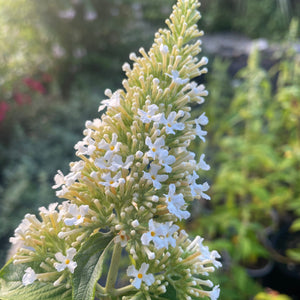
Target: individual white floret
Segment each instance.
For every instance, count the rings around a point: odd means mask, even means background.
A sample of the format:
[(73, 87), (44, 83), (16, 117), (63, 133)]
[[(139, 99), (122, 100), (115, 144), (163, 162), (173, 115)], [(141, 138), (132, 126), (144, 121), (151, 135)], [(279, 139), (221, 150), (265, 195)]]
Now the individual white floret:
[(181, 85), (186, 84), (189, 80), (189, 78), (185, 78), (185, 79), (180, 78), (179, 73), (177, 70), (172, 70), (171, 73), (171, 75), (167, 73), (165, 74), (169, 77), (172, 78), (172, 79), (176, 84)]
[(169, 165), (172, 165), (176, 160), (175, 156), (169, 154), (167, 150), (161, 150), (158, 156), (159, 164), (163, 166), (166, 173), (171, 173), (172, 171), (172, 167)]
[(87, 213), (89, 209), (89, 206), (87, 205), (82, 205), (79, 207), (75, 204), (71, 204), (70, 206), (69, 204), (68, 214), (72, 215), (72, 218), (66, 218), (64, 219), (64, 223), (68, 226), (78, 225), (84, 222), (84, 218)]
[(206, 125), (207, 125), (209, 121), (208, 120), (207, 116), (205, 116), (205, 112), (203, 113), (196, 119), (195, 118), (195, 123), (201, 125), (205, 126)]
[(151, 138), (147, 136), (145, 140), (145, 144), (149, 147), (149, 151), (147, 152), (146, 153), (147, 156), (152, 158), (155, 159), (158, 157), (163, 149), (161, 148), (165, 145), (165, 141), (163, 137), (160, 137), (155, 140), (154, 143), (152, 143)]
[(116, 243), (120, 243), (121, 247), (125, 247), (127, 244), (128, 240), (128, 236), (127, 236), (125, 231), (123, 230), (122, 229), (114, 239), (115, 244)]
[(149, 267), (149, 264), (143, 263), (142, 264), (139, 270), (138, 270), (132, 265), (128, 267), (127, 271), (127, 275), (131, 277), (135, 277), (131, 284), (138, 289), (140, 289), (141, 285), (142, 281), (143, 283), (144, 281), (147, 286), (151, 286), (154, 283), (155, 279), (153, 274), (146, 274), (147, 271)]
[(120, 169), (126, 169), (128, 170), (132, 164), (134, 160), (134, 156), (133, 155), (127, 156), (125, 162), (123, 162), (122, 157), (119, 155), (114, 155), (111, 160), (111, 165), (108, 169), (115, 172), (116, 171)]
[(99, 112), (103, 110), (107, 107), (115, 107), (120, 106), (120, 96), (119, 91), (117, 91), (110, 97), (112, 98), (108, 99), (102, 101), (100, 107), (99, 105), (98, 112)]
[(207, 131), (202, 130), (201, 126), (197, 123), (196, 122), (196, 126), (195, 131), (197, 136), (204, 142), (205, 142), (205, 137), (203, 137), (207, 135)]
[(150, 180), (155, 188), (158, 189), (160, 189), (162, 185), (161, 186), (161, 182), (163, 182), (167, 180), (168, 179), (168, 175), (159, 175), (158, 172), (161, 168), (161, 166), (153, 163), (151, 163), (149, 172), (147, 172), (143, 171), (144, 175), (143, 174), (143, 178)]
[(164, 238), (166, 242), (167, 246), (166, 248), (168, 248), (169, 243), (174, 249), (176, 245), (176, 240), (173, 236), (174, 233), (178, 231), (179, 227), (171, 222), (167, 222), (163, 225), (165, 226), (165, 231)]
[(30, 267), (28, 267), (25, 271), (25, 273), (22, 278), (22, 284), (25, 286), (32, 284), (37, 278), (36, 274), (32, 268)]
[(173, 111), (168, 115), (167, 120), (164, 116), (162, 119), (161, 124), (162, 122), (165, 126), (165, 130), (167, 134), (175, 134), (175, 130), (180, 130), (180, 131), (184, 129), (185, 127), (186, 126), (182, 123), (178, 123), (175, 119), (177, 118), (177, 113), (174, 111)]
[(197, 169), (201, 169), (206, 171), (210, 169), (210, 166), (204, 161), (205, 155), (206, 154), (201, 154), (199, 162), (197, 165)]
[(61, 252), (56, 253), (55, 256), (56, 260), (60, 262), (59, 263), (57, 262), (54, 263), (54, 266), (57, 271), (60, 272), (68, 268), (71, 273), (74, 273), (74, 270), (77, 266), (77, 264), (73, 259), (76, 254), (76, 249), (74, 248), (70, 248), (66, 251), (68, 255), (64, 256)]
[(153, 104), (147, 107), (147, 111), (144, 111), (140, 109), (138, 109), (138, 113), (142, 122), (148, 124), (146, 123), (150, 123), (152, 121), (156, 122), (160, 122), (162, 115), (161, 113), (156, 114), (156, 113), (158, 110), (159, 109), (157, 105)]
[(175, 194), (176, 188), (174, 184), (170, 184), (169, 187), (169, 192), (166, 196), (166, 194), (164, 194), (169, 212), (173, 214), (181, 220), (182, 219), (186, 219), (190, 217), (190, 213), (184, 209), (182, 211), (182, 206), (183, 208), (186, 204), (184, 200), (183, 194)]
[(119, 151), (122, 144), (119, 142), (117, 142), (118, 137), (119, 136), (115, 133), (112, 134), (112, 139), (110, 143), (107, 143), (103, 138), (98, 144), (98, 148), (101, 149), (106, 150), (106, 153), (104, 157), (105, 159), (109, 159), (111, 155)]
[(153, 242), (156, 249), (160, 249), (165, 247), (167, 246), (166, 241), (163, 237), (165, 234), (165, 227), (163, 223), (159, 223), (152, 220), (154, 219), (150, 219), (148, 223), (148, 227), (149, 231), (143, 234), (141, 238), (142, 244), (148, 246), (150, 242)]
[(122, 179), (121, 171), (119, 171), (116, 175), (112, 177), (110, 172), (102, 174), (101, 178), (105, 181), (99, 182), (99, 184), (106, 186), (115, 187), (115, 188), (119, 186), (122, 181), (124, 181), (123, 177)]
[(210, 187), (208, 183), (206, 182), (202, 184), (197, 184), (194, 189), (196, 194), (201, 196), (201, 198), (203, 198), (207, 200), (210, 200), (211, 199), (210, 196), (209, 196), (205, 193), (203, 192), (206, 192), (209, 188)]
[(77, 150), (76, 155), (92, 155), (96, 148), (95, 143), (95, 141), (89, 137), (87, 137), (80, 141), (74, 146), (75, 151), (76, 150)]

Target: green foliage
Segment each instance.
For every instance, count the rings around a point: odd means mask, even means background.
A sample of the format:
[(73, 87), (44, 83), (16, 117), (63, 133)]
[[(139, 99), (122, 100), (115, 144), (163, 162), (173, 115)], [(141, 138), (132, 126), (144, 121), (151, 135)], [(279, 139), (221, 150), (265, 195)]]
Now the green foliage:
[(213, 1), (203, 0), (202, 3), (204, 7), (203, 10), (205, 14), (204, 25), (208, 32), (233, 31), (238, 32), (250, 37), (255, 38), (265, 37), (265, 38), (278, 40), (284, 38), (289, 28), (290, 21), (294, 18), (299, 20), (300, 14), (300, 3), (296, 0), (266, 0), (262, 1), (258, 0), (223, 0)]
[(293, 299), (287, 296), (288, 295), (278, 294), (280, 293), (270, 291), (269, 293), (261, 292), (257, 294), (254, 298), (254, 300), (290, 300)]
[[(291, 212), (296, 218), (291, 228), (299, 231), (300, 201), (299, 179), (300, 101), (299, 55), (289, 45), (283, 52), (274, 54), (280, 59), (271, 70), (267, 71), (261, 67), (260, 59), (261, 54), (253, 48), (246, 67), (239, 71), (235, 78), (231, 81), (227, 73), (228, 63), (219, 59), (214, 60), (208, 81), (208, 89), (211, 93), (206, 105), (206, 111), (210, 120), (208, 140), (206, 151), (214, 158), (211, 164), (210, 179), (213, 183), (211, 189), (212, 203), (201, 203), (201, 209), (206, 215), (196, 220), (192, 227), (197, 228), (197, 233), (212, 240), (212, 247), (230, 256), (229, 268), (218, 275), (218, 283), (221, 279), (222, 293), (224, 299), (233, 299), (236, 290), (240, 290), (237, 299), (248, 299), (261, 289), (258, 283), (252, 292), (248, 287), (255, 283), (246, 273), (244, 268), (254, 266), (260, 261), (273, 258), (262, 242), (270, 228), (278, 229), (281, 221), (287, 219)], [(297, 262), (299, 261), (299, 249), (289, 249), (286, 254)], [(228, 276), (236, 279), (227, 282)], [(298, 24), (293, 24), (295, 33)], [(274, 219), (274, 211), (278, 220)], [(288, 38), (290, 44), (293, 38)]]
[(113, 236), (105, 236), (101, 233), (97, 233), (84, 243), (76, 255), (75, 259), (78, 263), (73, 276), (73, 299), (76, 300), (86, 299), (87, 300), (93, 300), (95, 296), (95, 291), (97, 282), (101, 276), (106, 256), (109, 248), (108, 245), (112, 240)]
[(175, 1), (167, 0), (156, 2), (129, 0), (125, 1), (91, 0), (74, 1), (68, 0), (39, 1), (21, 0), (8, 1), (0, 0), (0, 61), (1, 91), (8, 99), (19, 80), (26, 76), (32, 76), (39, 72), (50, 72), (52, 76), (59, 84), (63, 92), (67, 94), (79, 72), (99, 73), (104, 76), (115, 74), (122, 62), (127, 59), (127, 53), (136, 50), (138, 40), (144, 44), (149, 45), (152, 38), (152, 25), (159, 20), (163, 20), (169, 13), (171, 5)]
[(45, 283), (37, 282), (33, 284), (25, 287), (22, 283), (22, 277), (26, 268), (30, 266), (30, 264), (14, 265), (11, 259), (1, 270), (0, 273), (0, 296), (1, 300), (14, 300), (20, 297), (26, 297), (26, 299), (31, 300), (41, 299), (46, 300), (61, 300), (59, 299), (71, 300), (71, 291), (66, 289), (64, 285), (57, 286), (51, 285)]

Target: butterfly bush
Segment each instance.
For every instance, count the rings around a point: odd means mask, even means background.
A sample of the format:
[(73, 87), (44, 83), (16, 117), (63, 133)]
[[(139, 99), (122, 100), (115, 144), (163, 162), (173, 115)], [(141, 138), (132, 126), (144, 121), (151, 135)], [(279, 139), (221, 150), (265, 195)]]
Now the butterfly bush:
[[(155, 35), (154, 43), (148, 53), (142, 47), (139, 51), (140, 55), (130, 54), (132, 65), (125, 63), (123, 69), (127, 77), (122, 83), (124, 88), (113, 92), (108, 89), (104, 93), (109, 99), (102, 101), (99, 107), (102, 117), (86, 122), (83, 139), (75, 145), (78, 161), (70, 163), (70, 173), (65, 175), (60, 170), (54, 178), (57, 197), (66, 199), (61, 204), (53, 203), (48, 208), (40, 207), (40, 218), (27, 214), (10, 241), (20, 246), (13, 258), (13, 265), (23, 264), (22, 287), (28, 287), (36, 285), (62, 287), (65, 294), (64, 299), (85, 299), (127, 299), (159, 299), (168, 297), (172, 299), (192, 299), (209, 298), (213, 300), (219, 297), (219, 286), (212, 283), (208, 275), (221, 265), (218, 252), (209, 250), (203, 243), (203, 239), (198, 236), (192, 239), (177, 223), (190, 217), (187, 207), (195, 199), (210, 199), (206, 192), (209, 188), (208, 182), (200, 182), (198, 173), (209, 169), (203, 153), (197, 163), (194, 153), (187, 148), (194, 139), (205, 141), (206, 132), (202, 127), (209, 122), (204, 112), (195, 119), (191, 117), (191, 104), (202, 104), (207, 93), (203, 85), (192, 81), (196, 77), (206, 73), (207, 58), (198, 59), (201, 42), (198, 38), (204, 34), (196, 26), (201, 14), (197, 10), (200, 5), (196, 0), (179, 0), (166, 24), (169, 29), (160, 29)], [(131, 259), (122, 276), (124, 285), (116, 284), (121, 260), (124, 256)], [(109, 266), (102, 285), (98, 281), (104, 263)], [(77, 288), (90, 271), (96, 274), (90, 276), (86, 287)], [(98, 253), (89, 249), (99, 249), (99, 260), (91, 260)], [(80, 289), (86, 289), (89, 296), (80, 296)]]

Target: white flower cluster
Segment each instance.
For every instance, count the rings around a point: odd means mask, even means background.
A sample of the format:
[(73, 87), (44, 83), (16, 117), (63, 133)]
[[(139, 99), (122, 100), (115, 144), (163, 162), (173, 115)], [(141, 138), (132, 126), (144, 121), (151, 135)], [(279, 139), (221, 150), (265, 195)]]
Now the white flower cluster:
[[(202, 104), (207, 93), (204, 86), (190, 80), (208, 71), (204, 66), (207, 62), (206, 57), (198, 61), (196, 56), (201, 50), (199, 41), (189, 44), (188, 42), (202, 35), (198, 30), (196, 24), (200, 17), (197, 0), (179, 0), (167, 24), (169, 29), (161, 30), (156, 34), (154, 43), (148, 54), (140, 48), (141, 58), (132, 53), (129, 58), (134, 61), (132, 69), (127, 62), (123, 67), (128, 79), (123, 81), (124, 90), (119, 90), (113, 93), (109, 90), (104, 91), (110, 99), (102, 101), (98, 111), (107, 110), (100, 118), (86, 122), (85, 137), (75, 145), (76, 153), (80, 160), (70, 164), (70, 174), (64, 175), (60, 170), (55, 177), (56, 196), (68, 199), (60, 205), (54, 204), (40, 210), (42, 222), (32, 215), (27, 215), (22, 223), (16, 231), (12, 242), (21, 241), (24, 245), (14, 257), (14, 263), (23, 263), (40, 260), (40, 266), (47, 274), (37, 273), (30, 266), (26, 269), (23, 279), (23, 285), (29, 285), (37, 279), (43, 281), (53, 281), (55, 285), (64, 284), (69, 285), (68, 274), (73, 273), (77, 265), (74, 258), (81, 245), (93, 234), (104, 230), (114, 236), (114, 249), (125, 248), (134, 263), (128, 267), (126, 274), (131, 277), (131, 285), (128, 289), (135, 288), (137, 293), (147, 294), (149, 299), (166, 293), (168, 285), (172, 285), (181, 300), (207, 296), (214, 300), (219, 297), (219, 287), (214, 285), (206, 277), (217, 268), (221, 266), (219, 254), (203, 246), (201, 237), (196, 237), (193, 241), (189, 240), (187, 234), (175, 223), (179, 220), (186, 220), (191, 216), (186, 207), (195, 199), (211, 199), (206, 193), (210, 186), (207, 182), (199, 183), (198, 171), (211, 168), (204, 160), (205, 154), (201, 155), (198, 163), (195, 159), (195, 154), (188, 149), (191, 141), (198, 137), (204, 142), (207, 132), (202, 129), (209, 122), (204, 112), (195, 120), (191, 115), (191, 103)], [(52, 247), (43, 247), (46, 241)], [(110, 264), (115, 263), (115, 254)], [(124, 295), (122, 299), (131, 299)], [(122, 253), (119, 249), (115, 253)], [(109, 291), (110, 286), (104, 290)]]

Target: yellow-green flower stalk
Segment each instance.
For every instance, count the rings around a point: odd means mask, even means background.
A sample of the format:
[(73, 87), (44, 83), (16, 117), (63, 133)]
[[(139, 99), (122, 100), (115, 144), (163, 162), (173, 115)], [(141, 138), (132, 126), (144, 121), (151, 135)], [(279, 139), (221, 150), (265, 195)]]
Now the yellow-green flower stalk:
[[(168, 29), (161, 29), (156, 33), (154, 42), (148, 53), (141, 47), (139, 55), (129, 54), (133, 64), (125, 63), (123, 67), (127, 77), (123, 82), (124, 89), (104, 92), (109, 99), (102, 101), (98, 111), (107, 110), (100, 118), (87, 122), (83, 140), (74, 145), (79, 161), (70, 163), (70, 174), (64, 175), (60, 170), (55, 177), (55, 188), (58, 197), (66, 199), (61, 205), (51, 204), (49, 209), (41, 208), (41, 221), (32, 215), (27, 215), (16, 231), (12, 242), (22, 244), (13, 258), (13, 264), (23, 266), (21, 279), (23, 287), (18, 287), (30, 298), (36, 290), (48, 288), (53, 294), (65, 293), (63, 299), (80, 299), (138, 299), (198, 299), (203, 298), (218, 299), (220, 287), (209, 280), (209, 274), (221, 265), (217, 251), (210, 252), (200, 236), (190, 241), (186, 232), (180, 229), (176, 222), (191, 217), (186, 207), (196, 198), (210, 199), (206, 192), (209, 187), (207, 182), (198, 182), (198, 171), (209, 169), (202, 154), (199, 162), (195, 162), (195, 154), (188, 150), (190, 143), (197, 138), (205, 141), (206, 132), (201, 128), (209, 122), (204, 113), (195, 119), (191, 118), (191, 103), (202, 104), (207, 93), (205, 87), (192, 81), (196, 77), (206, 72), (207, 58), (198, 59), (201, 42), (198, 38), (204, 34), (196, 27), (201, 15), (197, 10), (200, 5), (197, 0), (179, 0), (167, 22)], [(116, 284), (120, 262), (123, 256), (130, 257), (131, 262), (123, 276), (128, 283), (121, 287)], [(10, 262), (0, 274), (0, 299), (8, 299), (12, 291), (5, 291), (6, 269), (14, 270)], [(107, 275), (101, 272), (106, 261), (110, 263)], [(101, 273), (105, 277), (104, 284), (98, 284)], [(44, 292), (42, 299), (56, 299)], [(48, 286), (56, 287), (53, 292)]]

